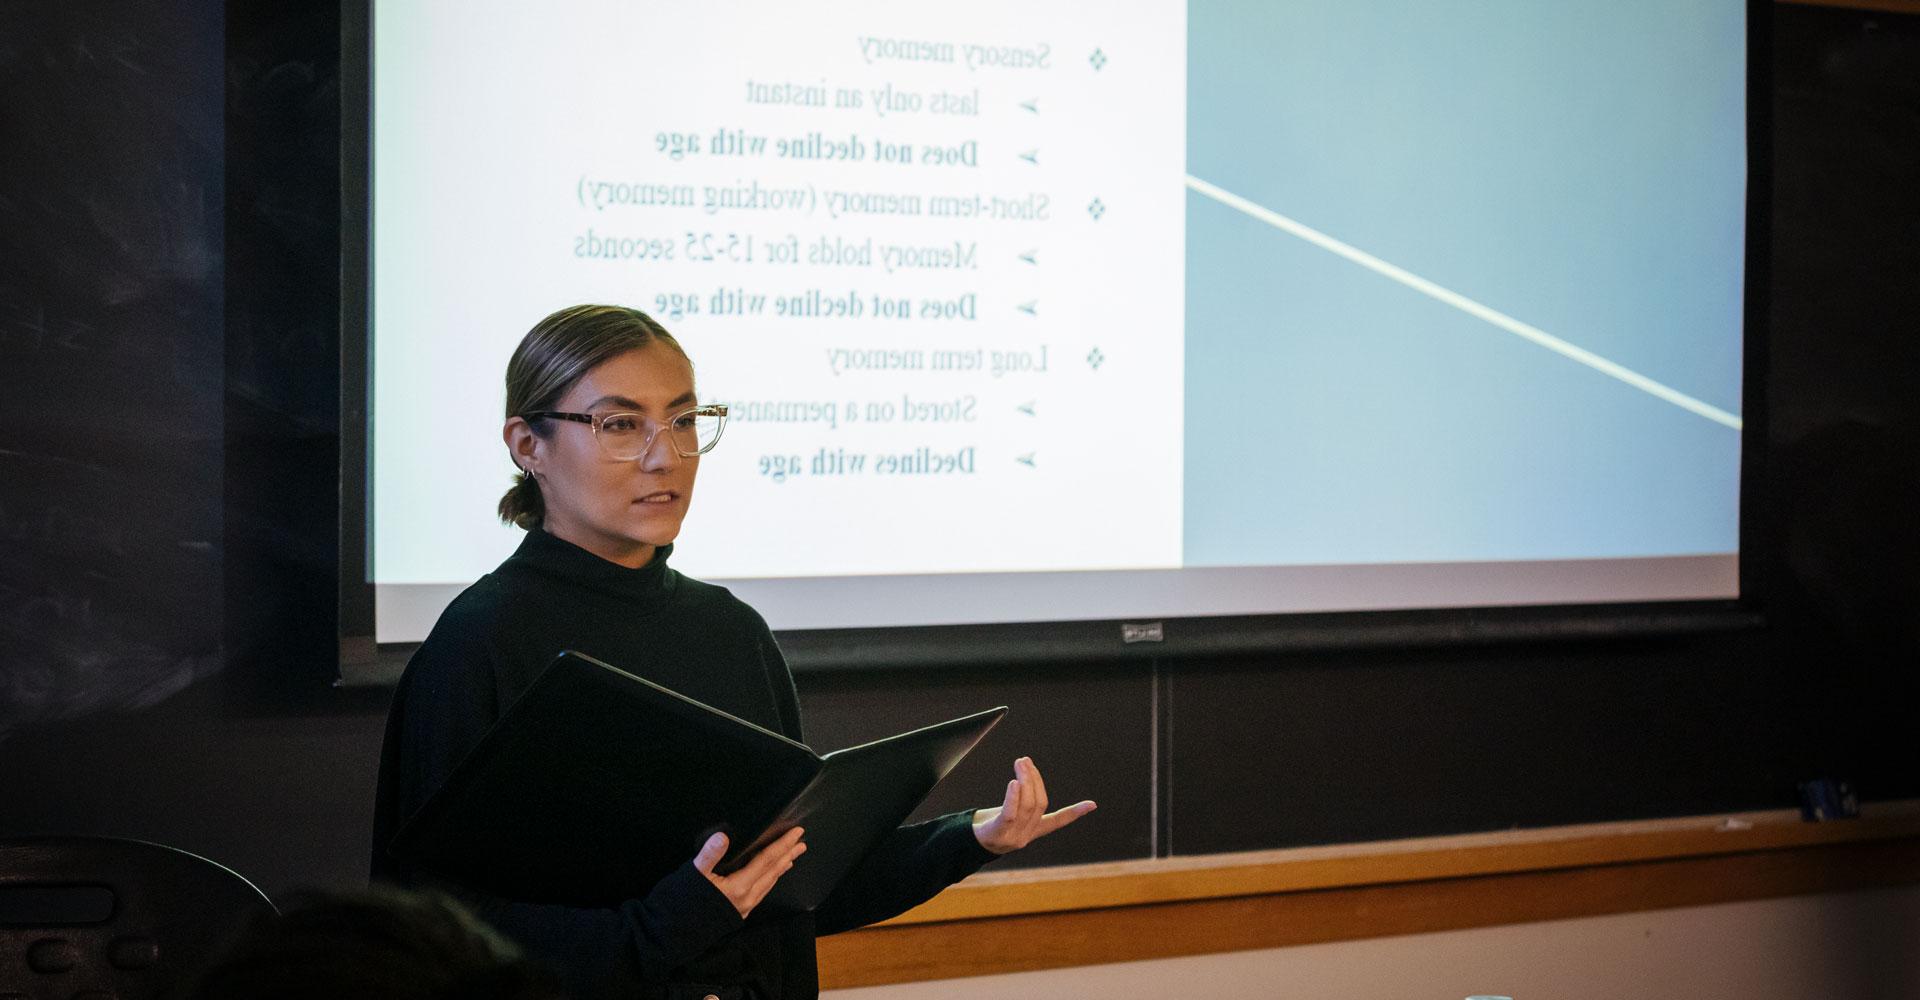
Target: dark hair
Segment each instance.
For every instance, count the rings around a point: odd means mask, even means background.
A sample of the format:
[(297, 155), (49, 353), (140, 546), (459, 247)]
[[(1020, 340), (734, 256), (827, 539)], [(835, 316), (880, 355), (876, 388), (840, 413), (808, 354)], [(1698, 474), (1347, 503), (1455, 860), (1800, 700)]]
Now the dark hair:
[(385, 1000), (561, 1000), (563, 995), (555, 977), (521, 956), (517, 948), (454, 901), (443, 896), (379, 887), (354, 893), (311, 891), (299, 894), (283, 912), (254, 921), (221, 959), (199, 976), (194, 996), (201, 1000), (338, 1000), (346, 997)]
[[(516, 348), (506, 368), (506, 418), (552, 408), (577, 382), (596, 366), (626, 352), (659, 341), (688, 356), (676, 339), (651, 317), (637, 309), (606, 305), (576, 305), (552, 313), (534, 326)], [(501, 520), (528, 530), (541, 523), (546, 511), (538, 480), (522, 469), (497, 506)], [(546, 419), (529, 421), (535, 435), (549, 434)]]

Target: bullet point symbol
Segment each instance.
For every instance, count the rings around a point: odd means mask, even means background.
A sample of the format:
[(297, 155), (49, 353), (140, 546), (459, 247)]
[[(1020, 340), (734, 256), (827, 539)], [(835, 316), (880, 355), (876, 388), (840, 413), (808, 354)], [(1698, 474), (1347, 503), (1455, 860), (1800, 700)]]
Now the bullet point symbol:
[(1030, 316), (1037, 316), (1037, 300), (1032, 300), (1015, 306), (1018, 310)]
[(1096, 48), (1089, 57), (1089, 61), (1092, 67), (1096, 72), (1101, 70), (1107, 62), (1107, 58), (1101, 49)]
[(1087, 210), (1095, 222), (1099, 221), (1106, 211), (1106, 207), (1102, 201), (1096, 196), (1088, 206)]
[(1031, 113), (1038, 114), (1038, 98), (1034, 98), (1019, 102), (1019, 106)]
[(1018, 259), (1031, 265), (1037, 265), (1037, 250), (1029, 250), (1018, 255)]
[(1016, 457), (1016, 461), (1031, 468), (1036, 468), (1035, 453), (1030, 452)]
[(1097, 371), (1107, 358), (1096, 345), (1087, 355), (1086, 359), (1092, 369)]
[(1037, 165), (1037, 150), (1029, 150), (1017, 154), (1019, 158), (1033, 165)]
[(1036, 401), (1028, 401), (1015, 407), (1017, 411), (1029, 416), (1037, 416), (1036, 411)]

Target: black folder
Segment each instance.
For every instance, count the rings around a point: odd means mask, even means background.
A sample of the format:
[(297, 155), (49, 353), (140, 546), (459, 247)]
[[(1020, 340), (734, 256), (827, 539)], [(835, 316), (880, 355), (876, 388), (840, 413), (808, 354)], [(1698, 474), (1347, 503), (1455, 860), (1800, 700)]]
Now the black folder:
[(715, 869), (725, 875), (795, 825), (804, 827), (808, 850), (760, 905), (775, 912), (813, 910), (884, 836), (899, 825), (1008, 710), (1001, 707), (821, 756), (804, 745), (575, 651), (558, 655), (399, 831), (392, 849), (415, 865), (474, 888), (517, 901), (599, 907), (644, 896), (661, 878), (692, 858), (715, 830), (729, 834), (729, 851)]

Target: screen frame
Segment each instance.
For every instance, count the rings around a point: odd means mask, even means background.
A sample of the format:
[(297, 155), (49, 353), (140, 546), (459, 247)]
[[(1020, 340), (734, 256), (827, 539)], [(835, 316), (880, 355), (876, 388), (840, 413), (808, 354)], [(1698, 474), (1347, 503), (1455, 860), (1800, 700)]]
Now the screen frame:
[[(1742, 348), (1742, 411), (1737, 598), (1723, 600), (1497, 606), (954, 625), (784, 630), (775, 634), (791, 666), (798, 670), (911, 668), (933, 666), (1244, 656), (1332, 648), (1375, 648), (1636, 637), (1762, 628), (1767, 602), (1761, 527), (1767, 421), (1766, 398), (1771, 220), (1771, 3), (1746, 0), (1746, 155), (1747, 170)], [(355, 686), (392, 684), (417, 644), (375, 641), (375, 585), (367, 579), (372, 532), (370, 499), (372, 352), (371, 135), (372, 131), (371, 0), (340, 0), (340, 454), (338, 615), (340, 684)]]

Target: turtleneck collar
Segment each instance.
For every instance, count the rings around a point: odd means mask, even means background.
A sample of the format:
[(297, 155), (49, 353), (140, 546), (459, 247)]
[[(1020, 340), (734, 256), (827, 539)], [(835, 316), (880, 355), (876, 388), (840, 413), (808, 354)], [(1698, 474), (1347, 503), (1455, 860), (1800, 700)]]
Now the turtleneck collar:
[(671, 598), (677, 575), (666, 566), (673, 547), (671, 543), (658, 547), (650, 561), (639, 568), (626, 568), (555, 536), (536, 526), (528, 531), (520, 546), (502, 567), (524, 569), (570, 585), (599, 592), (650, 608), (663, 604)]

